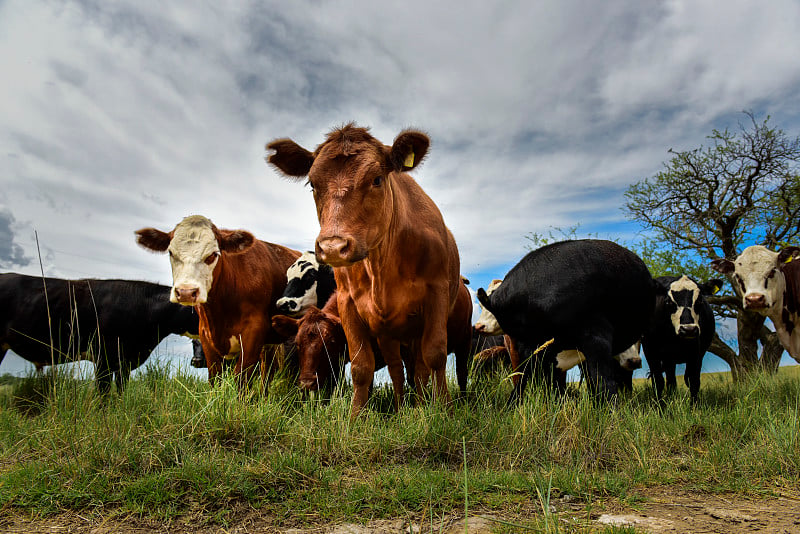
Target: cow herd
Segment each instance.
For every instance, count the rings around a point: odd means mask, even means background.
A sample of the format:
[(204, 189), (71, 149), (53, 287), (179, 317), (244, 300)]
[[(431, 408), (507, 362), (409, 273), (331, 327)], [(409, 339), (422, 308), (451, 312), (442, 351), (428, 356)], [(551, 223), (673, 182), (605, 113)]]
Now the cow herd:
[[(172, 287), (125, 280), (62, 280), (9, 273), (0, 275), (0, 362), (9, 348), (40, 367), (78, 359), (94, 359), (99, 391), (108, 392), (112, 376), (121, 392), (130, 371), (142, 364), (159, 341), (172, 332), (198, 337), (192, 365), (207, 367), (210, 383), (215, 384), (228, 361), (241, 388), (246, 388), (258, 370), (266, 383), (277, 365), (276, 347), (289, 341), (296, 349), (300, 389), (308, 391), (327, 390), (342, 380), (345, 363), (350, 363), (353, 392), (351, 414), (356, 417), (366, 406), (376, 370), (386, 367), (392, 383), (395, 408), (400, 408), (406, 385), (430, 393), (434, 401), (450, 402), (445, 373), (447, 354), (453, 354), (460, 393), (466, 392), (467, 374), (476, 339), (497, 335), (488, 352), (509, 358), (514, 384), (511, 402), (518, 401), (532, 378), (563, 391), (567, 369), (579, 365), (591, 393), (599, 399), (610, 399), (631, 386), (632, 370), (641, 366), (640, 345), (648, 363), (657, 397), (663, 400), (664, 388), (675, 389), (675, 365), (686, 364), (685, 380), (694, 403), (698, 397), (702, 360), (714, 336), (715, 320), (706, 298), (722, 286), (720, 279), (699, 282), (687, 276), (652, 277), (644, 262), (630, 250), (610, 241), (591, 239), (556, 242), (529, 253), (501, 279), (476, 293), (483, 310), (476, 326), (472, 325), (472, 299), (462, 276), (457, 245), (437, 206), (409, 174), (426, 156), (430, 141), (422, 131), (403, 130), (389, 147), (374, 138), (368, 129), (349, 124), (332, 131), (312, 152), (285, 138), (268, 143), (268, 163), (288, 178), (310, 184), (321, 229), (311, 252), (302, 252), (256, 239), (249, 231), (218, 229), (211, 220), (196, 214), (185, 218), (169, 231), (147, 228), (136, 231), (137, 243), (148, 250), (168, 253), (173, 277)], [(730, 277), (745, 309), (768, 315), (789, 355), (800, 361), (800, 273), (797, 246), (776, 252), (754, 245), (733, 260), (715, 260), (711, 267)]]

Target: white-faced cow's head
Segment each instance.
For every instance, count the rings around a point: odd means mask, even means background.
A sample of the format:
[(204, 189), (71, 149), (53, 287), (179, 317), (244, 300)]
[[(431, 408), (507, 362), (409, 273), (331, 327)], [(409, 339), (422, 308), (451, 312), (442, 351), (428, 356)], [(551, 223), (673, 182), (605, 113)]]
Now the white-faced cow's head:
[(368, 129), (358, 127), (351, 123), (332, 131), (324, 142), (312, 153), (288, 139), (275, 140), (267, 145), (267, 149), (275, 152), (268, 157), (268, 162), (290, 178), (298, 179), (308, 177), (308, 183), (312, 188), (321, 230), (315, 244), (315, 252), (322, 261), (334, 267), (347, 266), (364, 259), (370, 251), (376, 248), (387, 234), (396, 207), (393, 182), (397, 174), (414, 169), (426, 155), (430, 142), (423, 132), (408, 130), (399, 133), (392, 146), (386, 146), (369, 134)]
[(746, 248), (735, 260), (719, 259), (712, 261), (711, 266), (720, 273), (730, 275), (737, 289), (742, 295), (744, 309), (753, 311), (766, 315), (774, 313), (780, 313), (780, 306), (786, 286), (785, 278), (782, 272), (783, 265), (800, 256), (800, 248), (792, 246), (783, 248), (780, 252), (773, 252), (763, 246), (757, 245)]
[(331, 280), (321, 280), (322, 276), (332, 280), (333, 276), (331, 267), (317, 261), (315, 253), (309, 251), (303, 253), (287, 270), (287, 285), (281, 298), (276, 301), (277, 308), (282, 314), (291, 315), (300, 315), (312, 306), (320, 306), (318, 292), (327, 281), (329, 286)]
[[(481, 306), (481, 312), (477, 321), (473, 327), (476, 332), (482, 335), (502, 335), (503, 332), (496, 318), (485, 306)], [(491, 295), (501, 284), (502, 280), (494, 279), (488, 286), (486, 292), (487, 296)]]
[(702, 301), (701, 296), (706, 296), (716, 293), (722, 285), (722, 281), (715, 279), (699, 284), (686, 275), (679, 277), (663, 276), (655, 279), (657, 294), (663, 301), (663, 313), (668, 314), (675, 334), (683, 338), (695, 338), (699, 336), (701, 327), (699, 320), (700, 308)]
[(170, 301), (191, 306), (206, 303), (214, 278), (214, 273), (222, 253), (240, 253), (249, 249), (256, 240), (252, 234), (243, 230), (220, 230), (208, 219), (202, 216), (194, 215), (185, 218), (169, 233), (152, 228), (146, 228), (136, 231), (138, 244), (147, 249), (160, 252), (168, 251), (173, 275), (173, 286), (170, 296)]

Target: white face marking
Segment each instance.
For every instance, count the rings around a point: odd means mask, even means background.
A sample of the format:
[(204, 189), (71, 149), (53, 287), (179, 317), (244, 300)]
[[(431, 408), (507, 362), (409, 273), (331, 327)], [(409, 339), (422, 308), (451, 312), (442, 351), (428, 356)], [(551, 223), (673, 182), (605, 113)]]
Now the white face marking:
[(201, 304), (206, 302), (213, 279), (213, 271), (218, 261), (220, 251), (209, 220), (201, 216), (190, 216), (181, 221), (175, 228), (172, 239), (168, 248), (173, 276), (173, 289), (170, 295), (170, 301), (179, 303), (176, 294), (176, 290), (183, 289), (198, 289), (197, 301), (189, 304)]
[(641, 357), (639, 353), (641, 342), (637, 342), (621, 353), (613, 357), (617, 360), (622, 368), (632, 371), (641, 367)]
[[(785, 288), (785, 278), (778, 265), (778, 253), (771, 251), (765, 247), (759, 245), (748, 247), (734, 261), (735, 269), (734, 278), (743, 295), (743, 307), (767, 315), (771, 312), (780, 313), (780, 308), (775, 305), (782, 299)], [(764, 307), (757, 307), (748, 303), (748, 296), (751, 303), (763, 296)]]
[(585, 357), (583, 353), (577, 350), (567, 350), (559, 352), (556, 356), (556, 365), (559, 370), (566, 371), (585, 361)]
[[(315, 280), (311, 287), (305, 288), (305, 292), (301, 295), (286, 296), (281, 298), (276, 301), (276, 305), (279, 309), (286, 304), (293, 302), (295, 306), (285, 312), (292, 315), (302, 314), (308, 308), (313, 305), (317, 305), (317, 283)], [(311, 270), (319, 272), (319, 265), (314, 252), (304, 252), (287, 270), (287, 280), (290, 285), (293, 280), (301, 280), (304, 275)]]
[[(481, 306), (481, 312), (477, 322), (475, 324), (475, 329), (483, 335), (501, 335), (504, 333), (497, 320), (493, 314)], [(503, 280), (493, 280), (488, 286), (486, 291), (487, 295), (491, 295), (501, 284)]]
[[(683, 326), (692, 326), (697, 327), (699, 332), (698, 316), (694, 310), (694, 306), (700, 294), (700, 290), (696, 283), (684, 275), (678, 280), (671, 284), (667, 296), (678, 308), (670, 317), (675, 333), (679, 335), (681, 326), (681, 317), (686, 309), (688, 309), (692, 318), (692, 323), (684, 323)], [(686, 300), (679, 298), (680, 302), (676, 302), (676, 294), (683, 291), (689, 292), (684, 295), (690, 295), (691, 298)]]

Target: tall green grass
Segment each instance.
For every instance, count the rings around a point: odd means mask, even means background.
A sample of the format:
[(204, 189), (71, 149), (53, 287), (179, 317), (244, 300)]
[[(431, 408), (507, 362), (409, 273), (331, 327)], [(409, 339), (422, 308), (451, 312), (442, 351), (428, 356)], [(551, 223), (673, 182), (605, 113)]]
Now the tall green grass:
[(684, 387), (660, 409), (649, 387), (640, 386), (614, 405), (598, 405), (577, 389), (562, 398), (532, 387), (518, 408), (505, 407), (511, 384), (498, 379), (471, 383), (466, 397), (446, 406), (408, 401), (398, 414), (392, 413), (392, 389), (377, 386), (363, 417), (350, 421), (350, 387), (341, 385), (328, 399), (304, 400), (287, 377), (279, 377), (264, 395), (241, 396), (232, 379), (213, 389), (204, 381), (151, 363), (131, 381), (123, 396), (98, 397), (93, 382), (60, 375), (28, 378), (0, 395), (0, 506), (40, 515), (66, 510), (139, 515), (166, 519), (193, 512), (211, 522), (226, 523), (243, 504), (292, 523), (407, 517), (434, 523), (443, 515), (495, 511), (504, 517), (529, 514), (533, 502), (540, 512), (528, 522), (540, 531), (563, 532), (549, 510), (550, 499), (566, 493), (582, 498), (588, 512), (598, 497), (637, 503), (642, 486), (673, 485), (704, 491), (730, 491), (750, 494), (800, 490), (800, 378), (760, 377), (744, 384), (705, 380), (698, 407), (690, 406)]

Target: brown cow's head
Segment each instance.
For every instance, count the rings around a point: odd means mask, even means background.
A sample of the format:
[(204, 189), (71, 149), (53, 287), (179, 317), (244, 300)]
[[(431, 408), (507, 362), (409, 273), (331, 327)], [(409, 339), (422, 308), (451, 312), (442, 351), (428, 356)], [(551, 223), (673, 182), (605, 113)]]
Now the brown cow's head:
[(357, 127), (351, 123), (331, 132), (323, 143), (312, 153), (288, 139), (275, 140), (265, 147), (274, 151), (267, 161), (286, 175), (293, 178), (307, 177), (312, 188), (320, 226), (320, 232), (315, 244), (315, 252), (322, 262), (335, 266), (347, 266), (363, 259), (382, 240), (389, 228), (393, 206), (393, 182), (396, 174), (415, 168), (427, 153), (430, 141), (424, 133), (412, 130), (402, 131), (391, 146), (386, 146), (370, 135), (368, 129)]
[(170, 233), (151, 228), (146, 228), (136, 231), (138, 245), (150, 250), (160, 252), (169, 251), (170, 260), (173, 277), (173, 289), (170, 295), (170, 301), (191, 306), (205, 303), (213, 281), (213, 277), (221, 252), (238, 253), (248, 250), (256, 240), (252, 234), (243, 230), (220, 230), (208, 219), (202, 216), (197, 215), (184, 218)]
[(346, 338), (339, 318), (312, 305), (301, 318), (294, 318), (282, 315), (273, 316), (272, 321), (273, 328), (282, 335), (288, 337), (294, 337), (298, 350), (298, 354), (300, 371), (299, 380), (301, 388), (311, 391), (317, 391), (319, 387), (327, 382), (341, 364), (346, 344)]

